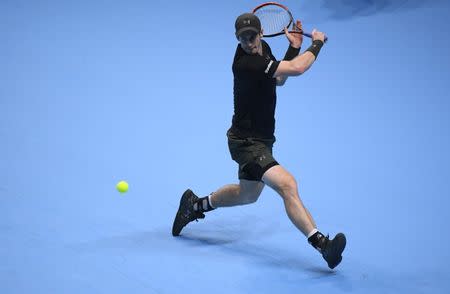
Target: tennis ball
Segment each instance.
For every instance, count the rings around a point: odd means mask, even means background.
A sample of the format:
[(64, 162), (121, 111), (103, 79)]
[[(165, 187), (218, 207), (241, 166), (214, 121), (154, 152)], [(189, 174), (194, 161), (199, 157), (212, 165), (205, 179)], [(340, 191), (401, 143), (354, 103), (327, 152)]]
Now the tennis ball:
[(121, 193), (124, 193), (128, 191), (128, 187), (129, 187), (128, 183), (125, 181), (120, 181), (116, 186), (117, 190)]

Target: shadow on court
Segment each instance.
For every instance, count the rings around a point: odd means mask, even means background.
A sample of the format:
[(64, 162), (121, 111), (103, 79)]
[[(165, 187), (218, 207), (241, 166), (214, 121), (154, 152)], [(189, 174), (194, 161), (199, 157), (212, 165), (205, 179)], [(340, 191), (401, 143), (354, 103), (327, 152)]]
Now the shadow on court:
[(321, 1), (321, 9), (327, 13), (330, 18), (337, 20), (347, 20), (356, 17), (369, 16), (381, 13), (388, 13), (405, 11), (422, 7), (429, 5), (434, 5), (443, 0), (369, 0), (335, 0), (333, 1)]
[[(245, 242), (241, 242), (233, 238), (223, 237), (207, 237), (203, 235), (187, 234), (181, 236), (177, 239), (192, 246), (215, 246), (220, 250), (226, 252), (232, 260), (233, 256), (243, 257), (250, 260), (250, 261), (258, 266), (263, 266), (292, 271), (308, 272), (324, 276), (335, 275), (334, 271), (325, 268), (319, 264), (313, 264), (306, 259), (301, 257), (300, 248), (297, 254), (269, 245), (260, 246), (254, 243)], [(299, 249), (301, 246), (299, 243)]]

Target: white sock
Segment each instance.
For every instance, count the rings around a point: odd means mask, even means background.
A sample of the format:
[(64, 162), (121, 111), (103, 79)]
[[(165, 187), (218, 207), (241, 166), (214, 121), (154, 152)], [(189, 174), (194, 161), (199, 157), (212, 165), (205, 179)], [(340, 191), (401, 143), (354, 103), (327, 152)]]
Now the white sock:
[(312, 236), (317, 232), (319, 231), (315, 228), (316, 229), (314, 229), (309, 233), (307, 237), (308, 239)]
[(212, 205), (212, 203), (211, 196), (214, 194), (212, 192), (208, 197), (209, 204), (213, 209), (217, 208)]

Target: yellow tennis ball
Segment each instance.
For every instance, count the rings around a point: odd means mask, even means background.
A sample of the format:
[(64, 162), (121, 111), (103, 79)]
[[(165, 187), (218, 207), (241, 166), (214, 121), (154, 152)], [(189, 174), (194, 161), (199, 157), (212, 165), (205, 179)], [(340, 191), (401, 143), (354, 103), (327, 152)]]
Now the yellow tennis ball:
[(117, 190), (121, 193), (124, 193), (128, 191), (128, 187), (129, 187), (128, 183), (125, 181), (120, 181), (116, 186)]

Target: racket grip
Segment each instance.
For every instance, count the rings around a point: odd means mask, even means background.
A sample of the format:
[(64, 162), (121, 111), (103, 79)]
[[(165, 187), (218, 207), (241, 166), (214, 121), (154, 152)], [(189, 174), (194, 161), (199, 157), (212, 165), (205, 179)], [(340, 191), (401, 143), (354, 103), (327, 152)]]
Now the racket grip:
[[(302, 34), (307, 37), (312, 38), (312, 35), (309, 33), (303, 32)], [(328, 40), (328, 38), (326, 35), (324, 41), (325, 42), (329, 41)]]

